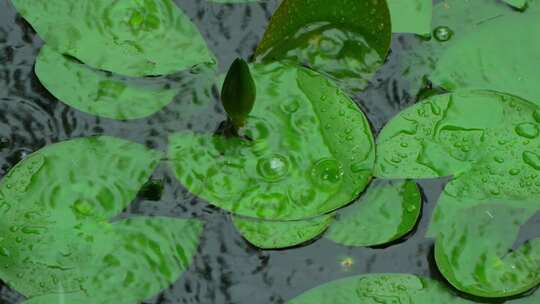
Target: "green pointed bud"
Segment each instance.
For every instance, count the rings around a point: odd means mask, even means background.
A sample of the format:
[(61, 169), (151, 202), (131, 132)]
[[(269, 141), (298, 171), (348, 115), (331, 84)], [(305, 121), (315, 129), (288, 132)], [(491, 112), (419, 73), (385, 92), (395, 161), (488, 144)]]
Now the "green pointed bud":
[(256, 90), (255, 83), (251, 75), (247, 62), (240, 58), (237, 58), (231, 65), (225, 79), (221, 93), (221, 100), (226, 111), (232, 123), (237, 130), (243, 126), (247, 117), (253, 108), (256, 97)]

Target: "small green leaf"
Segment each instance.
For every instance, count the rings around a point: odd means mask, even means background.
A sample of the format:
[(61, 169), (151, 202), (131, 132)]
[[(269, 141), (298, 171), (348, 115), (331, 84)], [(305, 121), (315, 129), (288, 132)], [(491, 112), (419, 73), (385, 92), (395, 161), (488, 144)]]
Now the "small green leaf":
[(522, 9), (526, 8), (527, 4), (528, 4), (528, 0), (505, 0), (503, 1), (510, 5), (518, 9)]
[(513, 179), (509, 173), (512, 168), (519, 169), (524, 168), (525, 172), (537, 172), (533, 165), (537, 162), (533, 156), (523, 160), (522, 154), (531, 150), (536, 143), (540, 144), (539, 131), (540, 112), (536, 106), (518, 97), (490, 91), (472, 91), (434, 96), (403, 111), (385, 126), (378, 137), (377, 158), (374, 176), (388, 178), (429, 178), (454, 175), (468, 171), (481, 161), (487, 171), (489, 166), (495, 166), (503, 172), (500, 183)]
[(366, 275), (354, 276), (327, 283), (307, 291), (299, 296), (288, 302), (288, 304), (332, 304), (373, 303), (430, 304), (434, 303), (457, 304), (474, 303), (458, 297), (439, 283), (433, 280), (412, 275), (406, 274), (370, 274)]
[(236, 228), (246, 240), (255, 246), (264, 249), (280, 249), (295, 246), (310, 241), (323, 233), (333, 221), (333, 215), (323, 215), (323, 216), (311, 219), (294, 221), (267, 221), (233, 216), (233, 222)]
[(46, 45), (40, 52), (36, 62), (35, 71), (40, 81), (48, 91), (61, 101), (81, 111), (95, 115), (120, 120), (133, 119), (145, 117), (157, 112), (170, 103), (179, 90), (168, 88), (164, 85), (146, 80), (126, 79), (96, 70), (65, 57)]
[(256, 56), (264, 61), (285, 60), (296, 64), (309, 66), (313, 69), (333, 78), (346, 89), (355, 92), (362, 90), (367, 84), (373, 73), (384, 61), (390, 46), (391, 34), (390, 14), (385, 0), (366, 1), (348, 0), (329, 1), (325, 0), (306, 1), (302, 0), (284, 0), (274, 14), (266, 31), (256, 51)]
[(60, 53), (70, 55), (95, 68), (129, 76), (159, 75), (176, 73), (197, 64), (215, 62), (214, 58), (194, 24), (189, 19), (171, 0), (139, 0), (133, 1), (83, 0), (11, 0), (24, 18), (29, 22), (44, 41)]
[(330, 227), (325, 237), (337, 243), (348, 246), (372, 246), (379, 245), (393, 241), (402, 237), (413, 229), (420, 215), (422, 199), (417, 185), (412, 181), (383, 181), (377, 180), (367, 188), (366, 193), (349, 207), (338, 211), (336, 219)]
[(247, 119), (243, 131), (250, 141), (207, 134), (179, 133), (172, 135), (169, 140), (169, 159), (176, 176), (181, 183), (194, 194), (221, 208), (243, 216), (271, 220), (294, 220), (310, 218), (330, 212), (354, 200), (369, 182), (374, 159), (374, 147), (370, 126), (363, 114), (353, 101), (323, 76), (305, 69), (275, 63), (270, 65), (253, 65), (251, 69), (258, 92), (258, 100)]
[(246, 119), (253, 108), (256, 98), (256, 90), (255, 83), (252, 77), (248, 64), (242, 59), (238, 57), (231, 65), (224, 81), (221, 93), (221, 98), (224, 108), (236, 129), (243, 127)]
[(432, 0), (387, 0), (391, 16), (392, 26), (392, 31), (395, 33), (413, 33), (421, 35), (429, 35), (431, 31), (432, 12), (433, 4)]

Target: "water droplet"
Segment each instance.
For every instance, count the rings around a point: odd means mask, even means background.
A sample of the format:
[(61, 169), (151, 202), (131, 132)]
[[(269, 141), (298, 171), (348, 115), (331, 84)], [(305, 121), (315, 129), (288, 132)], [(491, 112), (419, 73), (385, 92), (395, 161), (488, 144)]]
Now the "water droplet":
[(77, 200), (73, 205), (73, 210), (78, 214), (84, 216), (89, 216), (93, 214), (94, 209), (92, 205), (92, 204), (85, 200)]
[(533, 117), (536, 122), (540, 123), (540, 110), (535, 110), (533, 113)]
[(522, 155), (524, 162), (533, 168), (537, 170), (540, 170), (540, 157), (537, 153), (529, 151), (525, 151)]
[(526, 138), (533, 139), (537, 137), (540, 131), (536, 125), (532, 123), (522, 123), (518, 125), (517, 125), (515, 129), (515, 131), (518, 135)]
[(10, 255), (10, 254), (9, 250), (1, 246), (0, 247), (0, 256), (9, 257)]
[(494, 159), (497, 163), (504, 163), (504, 158), (503, 158), (499, 156), (495, 156)]
[(400, 145), (402, 148), (407, 148), (409, 146), (408, 143), (404, 142), (401, 142)]
[(296, 112), (299, 108), (300, 107), (298, 101), (294, 100), (293, 101), (283, 104), (281, 108), (286, 113), (292, 113)]
[(407, 209), (407, 212), (411, 213), (415, 211), (416, 211), (417, 207), (415, 205), (411, 204), (412, 205), (407, 206), (406, 211)]
[(343, 171), (339, 162), (333, 159), (322, 159), (314, 164), (311, 170), (311, 176), (312, 180), (316, 185), (321, 186), (323, 190), (328, 188), (330, 186), (336, 185), (340, 183), (343, 175)]
[(453, 35), (453, 32), (449, 27), (445, 26), (439, 26), (435, 28), (433, 32), (435, 39), (440, 42), (445, 42), (451, 39)]
[(519, 174), (520, 172), (520, 170), (518, 169), (512, 168), (514, 169), (510, 169), (509, 172), (509, 174), (514, 176)]
[(272, 182), (278, 181), (285, 177), (289, 170), (289, 163), (286, 157), (278, 154), (274, 154), (270, 156), (263, 158), (258, 161), (257, 167), (257, 171), (261, 177), (267, 181)]

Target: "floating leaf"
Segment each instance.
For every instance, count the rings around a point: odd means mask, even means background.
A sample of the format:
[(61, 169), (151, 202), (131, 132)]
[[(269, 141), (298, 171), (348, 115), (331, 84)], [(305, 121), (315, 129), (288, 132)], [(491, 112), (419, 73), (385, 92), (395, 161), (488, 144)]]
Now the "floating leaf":
[(258, 97), (242, 131), (250, 141), (206, 134), (180, 133), (171, 136), (169, 142), (169, 158), (179, 181), (193, 193), (219, 207), (247, 217), (274, 220), (293, 220), (309, 218), (330, 212), (352, 201), (369, 182), (374, 159), (374, 147), (370, 127), (365, 117), (354, 102), (325, 78), (309, 70), (274, 63), (270, 65), (254, 65), (251, 70), (258, 90)]
[(363, 89), (374, 72), (384, 61), (390, 46), (391, 32), (390, 15), (386, 1), (381, 0), (367, 1), (345, 0), (330, 1), (324, 0), (307, 1), (299, 0), (284, 0), (274, 14), (261, 42), (256, 51), (256, 55), (265, 61), (284, 60), (290, 61), (296, 64), (306, 65), (339, 81), (345, 88), (356, 92)]
[(508, 174), (514, 165), (520, 168), (527, 164), (525, 172), (534, 173), (536, 160), (533, 147), (540, 142), (539, 135), (540, 112), (536, 106), (517, 97), (490, 91), (472, 91), (434, 96), (403, 111), (383, 128), (378, 139), (375, 175), (379, 177), (392, 178), (428, 178), (453, 175), (468, 171), (482, 159), (486, 171), (490, 166), (505, 170), (501, 183), (513, 178)]
[(138, 0), (134, 1), (84, 0), (71, 1), (61, 0), (11, 0), (21, 14), (33, 27), (43, 40), (59, 52), (70, 55), (95, 68), (130, 76), (157, 75), (170, 74), (187, 69), (194, 65), (202, 63), (215, 62), (214, 58), (196, 27), (171, 0)]
[[(540, 237), (530, 241), (515, 250), (510, 250), (518, 234), (520, 226), (526, 222), (535, 212), (530, 206), (539, 204), (535, 201), (525, 201), (521, 200), (496, 198), (479, 202), (465, 197), (451, 197), (445, 193), (441, 203), (446, 203), (446, 211), (454, 204), (458, 210), (454, 212), (452, 217), (445, 216), (444, 226), (439, 224), (436, 235), (435, 256), (438, 267), (447, 280), (459, 290), (481, 297), (506, 297), (520, 294), (540, 284)], [(469, 208), (462, 208), (467, 205), (473, 206)]]
[(392, 30), (395, 33), (414, 33), (422, 35), (428, 35), (431, 31), (432, 11), (433, 5), (432, 0), (387, 0), (391, 16)]
[(55, 293), (31, 299), (25, 303), (62, 303), (61, 299), (66, 303), (139, 303), (166, 288), (179, 277), (182, 272), (188, 267), (197, 249), (199, 237), (202, 230), (202, 225), (199, 221), (167, 218), (134, 218), (115, 223), (107, 231), (96, 230), (88, 234), (97, 236), (93, 247), (109, 247), (105, 250), (103, 249), (99, 259), (94, 259), (93, 263), (80, 265), (81, 272), (92, 274), (89, 278), (81, 287), (82, 291), (71, 293), (62, 293), (62, 287)]
[(108, 73), (95, 70), (66, 57), (55, 51), (51, 47), (45, 46), (38, 57), (35, 68), (36, 74), (43, 85), (56, 97), (63, 102), (77, 109), (91, 114), (114, 119), (133, 119), (145, 117), (157, 112), (170, 103), (179, 90), (168, 88), (163, 84), (158, 84), (145, 80), (128, 80), (113, 76)]
[(294, 299), (288, 302), (288, 304), (326, 304), (377, 303), (426, 304), (433, 303), (458, 304), (473, 303), (469, 301), (459, 298), (437, 282), (429, 279), (407, 274), (372, 274), (368, 275), (353, 276), (327, 283), (306, 292)]
[(338, 216), (324, 236), (337, 243), (348, 246), (372, 246), (387, 243), (398, 239), (413, 229), (420, 215), (422, 199), (416, 183), (412, 181), (383, 181), (377, 180), (369, 186), (364, 195), (349, 207), (338, 211)]
[(275, 249), (295, 246), (311, 240), (323, 233), (333, 221), (333, 215), (323, 215), (323, 216), (311, 219), (294, 221), (267, 221), (233, 216), (233, 221), (236, 228), (246, 240), (255, 246), (264, 249)]
[(256, 97), (256, 89), (255, 84), (250, 72), (248, 64), (242, 59), (238, 58), (231, 65), (224, 81), (221, 93), (221, 99), (223, 106), (232, 122), (237, 129), (243, 126), (247, 117), (253, 108)]

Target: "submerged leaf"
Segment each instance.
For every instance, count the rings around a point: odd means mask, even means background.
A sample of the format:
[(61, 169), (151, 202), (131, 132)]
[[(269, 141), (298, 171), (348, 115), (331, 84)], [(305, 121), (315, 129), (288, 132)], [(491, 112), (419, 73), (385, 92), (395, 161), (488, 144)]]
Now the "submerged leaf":
[(254, 65), (251, 70), (258, 89), (258, 99), (246, 122), (243, 132), (250, 141), (206, 134), (178, 133), (170, 137), (169, 159), (179, 181), (196, 195), (219, 207), (247, 217), (275, 220), (293, 220), (309, 218), (330, 212), (352, 201), (369, 182), (374, 159), (374, 150), (372, 134), (366, 118), (354, 102), (324, 77), (308, 70), (274, 63), (270, 65)]
[(392, 31), (395, 33), (415, 33), (421, 35), (428, 35), (431, 31), (432, 12), (433, 4), (432, 0), (387, 0), (391, 16), (392, 26)]
[(384, 244), (398, 239), (413, 229), (420, 215), (422, 199), (416, 183), (412, 181), (401, 181), (397, 182), (377, 180), (369, 186), (364, 195), (349, 207), (338, 211), (338, 216), (324, 236), (337, 243), (348, 246), (372, 246)]
[(43, 40), (59, 52), (70, 55), (95, 68), (130, 76), (157, 75), (170, 74), (187, 69), (196, 64), (216, 62), (194, 24), (189, 19), (171, 0), (122, 0), (118, 1), (100, 0), (11, 0), (21, 14), (33, 27)]
[(439, 303), (450, 304), (463, 304), (472, 302), (458, 297), (439, 283), (433, 280), (412, 275), (406, 274), (371, 274), (367, 275), (354, 276), (327, 283), (306, 292), (286, 303), (291, 304), (341, 304), (362, 303), (369, 304), (374, 303), (427, 304)]
[(244, 125), (246, 119), (253, 108), (256, 97), (256, 89), (255, 84), (250, 72), (248, 64), (242, 59), (238, 58), (232, 64), (225, 78), (222, 88), (221, 95), (221, 99), (223, 106), (234, 126), (238, 129)]
[(233, 221), (236, 228), (246, 240), (255, 246), (264, 249), (277, 249), (295, 246), (311, 240), (323, 233), (333, 221), (333, 215), (323, 215), (323, 216), (311, 219), (294, 221), (267, 221), (233, 216)]
[(297, 0), (284, 0), (274, 14), (261, 42), (256, 51), (256, 56), (264, 61), (285, 60), (297, 64), (308, 66), (335, 79), (347, 89), (356, 92), (363, 89), (374, 72), (383, 62), (389, 49), (391, 36), (390, 17), (386, 1), (380, 0), (369, 1), (341, 0), (332, 1), (322, 0), (309, 1)]
[(64, 56), (46, 45), (40, 52), (36, 62), (35, 71), (40, 81), (50, 93), (63, 102), (81, 111), (95, 115), (120, 120), (141, 118), (155, 113), (170, 103), (179, 90), (168, 88), (163, 84), (148, 81), (126, 80), (88, 67)]

